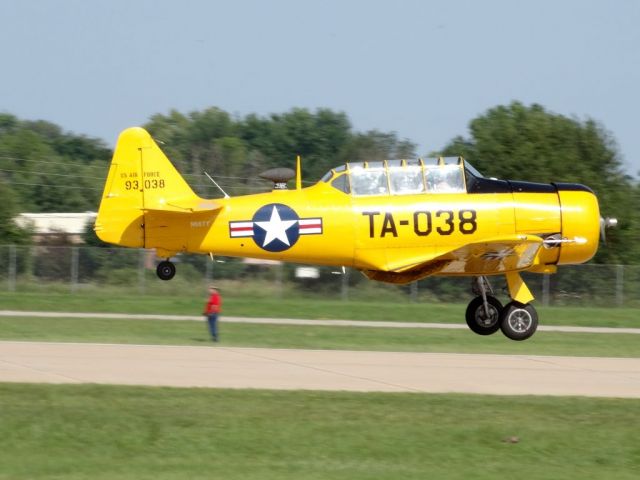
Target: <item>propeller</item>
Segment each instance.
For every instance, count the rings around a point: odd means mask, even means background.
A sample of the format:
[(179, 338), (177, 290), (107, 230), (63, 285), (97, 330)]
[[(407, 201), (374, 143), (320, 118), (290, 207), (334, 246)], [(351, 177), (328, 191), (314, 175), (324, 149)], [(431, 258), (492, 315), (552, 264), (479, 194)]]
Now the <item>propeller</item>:
[(606, 229), (613, 228), (617, 227), (619, 221), (615, 218), (611, 218), (607, 217), (604, 218), (600, 217), (600, 241), (606, 246)]

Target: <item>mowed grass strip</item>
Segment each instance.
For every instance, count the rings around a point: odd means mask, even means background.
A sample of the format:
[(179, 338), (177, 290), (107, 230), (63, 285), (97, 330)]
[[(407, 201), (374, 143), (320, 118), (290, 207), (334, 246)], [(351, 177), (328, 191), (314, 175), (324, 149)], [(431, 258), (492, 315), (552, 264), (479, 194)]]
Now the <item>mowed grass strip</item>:
[[(640, 357), (640, 335), (539, 332), (525, 342), (515, 342), (506, 338), (499, 332), (491, 336), (479, 336), (466, 329), (461, 330), (306, 326), (225, 323), (223, 318), (220, 324), (220, 345), (227, 346), (282, 348), (428, 352), (514, 354), (577, 356)], [(0, 340), (79, 342), (174, 345), (211, 345), (205, 322), (177, 321), (62, 318), (0, 317)]]
[[(466, 304), (420, 303), (380, 301), (342, 301), (338, 299), (321, 299), (300, 295), (293, 298), (291, 293), (284, 298), (257, 296), (242, 296), (240, 292), (223, 292), (223, 310), (225, 315), (232, 316), (313, 319), (334, 319), (464, 324)], [(200, 314), (206, 301), (205, 293), (199, 296), (168, 294), (160, 296), (112, 294), (107, 290), (101, 293), (89, 292), (71, 293), (0, 293), (0, 309), (13, 310), (80, 312), (132, 313), (195, 315)], [(542, 307), (536, 303), (542, 325), (598, 326), (607, 327), (640, 327), (640, 310), (629, 308), (562, 307)]]
[(422, 479), (426, 478), (471, 479), (517, 478), (522, 480), (560, 478), (636, 480), (640, 464), (639, 401), (611, 399), (401, 394), (377, 394), (88, 386), (57, 386), (0, 384), (0, 478), (5, 479), (244, 479)]

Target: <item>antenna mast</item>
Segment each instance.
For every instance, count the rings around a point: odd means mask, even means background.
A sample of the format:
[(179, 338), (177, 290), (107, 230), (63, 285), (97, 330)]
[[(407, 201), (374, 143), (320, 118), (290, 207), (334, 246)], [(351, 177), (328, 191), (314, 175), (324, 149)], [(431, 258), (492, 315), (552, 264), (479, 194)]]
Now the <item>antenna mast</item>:
[(205, 171), (204, 173), (219, 190), (223, 193), (225, 199), (226, 198), (230, 198), (228, 194), (221, 188), (209, 174)]

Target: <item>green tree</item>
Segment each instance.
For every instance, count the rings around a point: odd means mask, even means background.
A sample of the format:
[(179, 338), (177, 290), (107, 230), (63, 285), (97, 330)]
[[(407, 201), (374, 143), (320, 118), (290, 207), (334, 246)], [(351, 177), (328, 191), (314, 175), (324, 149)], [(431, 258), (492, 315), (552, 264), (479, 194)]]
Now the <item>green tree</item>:
[(346, 114), (325, 109), (318, 109), (315, 113), (305, 109), (297, 108), (282, 114), (273, 114), (266, 118), (250, 115), (240, 122), (240, 135), (252, 150), (257, 150), (263, 155), (266, 162), (265, 168), (280, 166), (294, 167), (297, 154), (303, 158), (304, 178), (316, 180), (329, 168), (335, 165), (342, 152), (351, 139), (351, 126)]
[(16, 193), (6, 184), (0, 179), (0, 245), (21, 244), (25, 244), (29, 243), (30, 233), (27, 229), (22, 229), (15, 223), (14, 219), (17, 213)]
[(260, 172), (273, 167), (294, 167), (296, 156), (301, 155), (304, 181), (316, 181), (329, 169), (347, 161), (374, 160), (389, 158), (409, 158), (414, 156), (415, 145), (406, 140), (400, 140), (395, 133), (372, 131), (365, 133), (353, 132), (347, 114), (326, 109), (318, 109), (314, 112), (301, 108), (295, 108), (285, 113), (260, 116), (252, 114), (236, 119), (218, 108), (210, 108), (200, 112), (192, 112), (186, 115), (173, 110), (167, 115), (154, 115), (146, 126), (154, 138), (163, 142), (162, 148), (199, 194), (214, 195), (218, 194), (203, 174), (203, 170), (217, 178), (218, 182), (233, 194), (248, 193), (256, 189), (270, 188), (269, 184), (257, 179)]
[(11, 184), (16, 210), (22, 212), (75, 211), (96, 210), (112, 152), (102, 141), (72, 134), (64, 133), (59, 126), (45, 121), (21, 121), (12, 115), (4, 114), (0, 116), (0, 178)]
[(160, 145), (162, 149), (179, 171), (188, 173), (188, 147), (189, 143), (188, 136), (188, 130), (190, 123), (189, 118), (176, 110), (171, 110), (168, 115), (158, 114), (153, 115), (145, 127)]
[(409, 159), (415, 157), (415, 144), (407, 140), (402, 140), (398, 138), (396, 133), (386, 133), (375, 130), (364, 133), (359, 133), (354, 135), (342, 153), (342, 158), (345, 162), (368, 161), (372, 161), (390, 159)]

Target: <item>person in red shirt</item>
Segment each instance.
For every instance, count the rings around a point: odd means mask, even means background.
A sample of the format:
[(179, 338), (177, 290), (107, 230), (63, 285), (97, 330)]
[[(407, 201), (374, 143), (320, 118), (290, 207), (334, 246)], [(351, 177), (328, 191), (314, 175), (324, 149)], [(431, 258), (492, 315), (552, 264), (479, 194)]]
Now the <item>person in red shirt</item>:
[(210, 296), (203, 313), (207, 318), (210, 333), (213, 341), (218, 342), (218, 331), (217, 322), (219, 314), (221, 310), (221, 297), (216, 287), (212, 285), (209, 289)]

